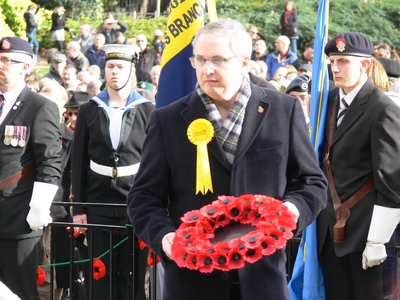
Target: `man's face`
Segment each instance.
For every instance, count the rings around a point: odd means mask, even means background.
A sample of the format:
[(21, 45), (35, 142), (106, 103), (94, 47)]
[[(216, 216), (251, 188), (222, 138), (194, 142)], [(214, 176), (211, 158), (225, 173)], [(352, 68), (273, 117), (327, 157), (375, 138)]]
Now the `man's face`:
[(118, 60), (108, 60), (106, 63), (106, 67), (105, 72), (106, 80), (109, 86), (109, 88), (115, 89), (119, 89), (123, 87), (126, 83), (127, 82), (130, 75), (131, 70), (130, 65), (131, 67), (131, 62), (126, 61), (116, 59)]
[(276, 51), (277, 51), (282, 54), (286, 53), (288, 49), (288, 48), (282, 40), (281, 38), (278, 38), (275, 43), (275, 45)]
[(254, 49), (257, 54), (264, 54), (267, 48), (266, 47), (265, 41), (263, 40), (259, 40), (255, 42)]
[(289, 94), (290, 95), (291, 95), (297, 98), (301, 101), (305, 101), (309, 96), (307, 92), (294, 91), (290, 91)]
[(237, 93), (241, 86), (243, 78), (243, 74), (245, 74), (248, 63), (248, 57), (243, 58), (235, 56), (231, 50), (229, 44), (229, 39), (226, 37), (222, 37), (218, 36), (213, 33), (203, 33), (198, 39), (194, 50), (194, 54), (196, 58), (210, 59), (215, 58), (229, 59), (220, 67), (213, 66), (210, 61), (206, 61), (203, 66), (196, 66), (196, 73), (198, 82), (201, 88), (214, 102), (218, 103), (234, 102), (236, 98)]
[(61, 76), (65, 86), (66, 86), (67, 88), (71, 81), (73, 81), (77, 79), (77, 77), (76, 70), (74, 69), (69, 68), (69, 69), (64, 68), (62, 75), (63, 76)]
[(158, 68), (154, 68), (156, 69), (153, 69), (151, 73), (151, 77), (153, 85), (158, 86), (160, 74), (160, 69)]
[(79, 107), (69, 107), (68, 109), (67, 107), (67, 112), (69, 120), (71, 123), (72, 128), (75, 128), (76, 124), (77, 117), (79, 109)]
[(375, 51), (375, 56), (378, 57), (390, 58), (390, 52), (384, 49), (377, 49), (376, 53)]
[(121, 36), (122, 37), (118, 37), (116, 40), (117, 44), (123, 44), (125, 41), (125, 37)]
[(84, 83), (88, 84), (92, 79), (90, 75), (86, 74), (81, 74), (78, 76), (78, 80), (82, 82), (83, 83)]
[(0, 90), (4, 93), (18, 86), (18, 85), (23, 79), (29, 68), (29, 65), (22, 63), (9, 61), (5, 63), (2, 62), (3, 59), (7, 61), (8, 60), (21, 61), (25, 58), (21, 57), (24, 54), (2, 53), (0, 55)]
[(68, 45), (66, 49), (66, 53), (68, 58), (74, 58), (75, 56), (77, 51), (74, 49), (72, 49), (71, 45)]
[(288, 72), (287, 71), (285, 68), (279, 68), (275, 73), (273, 77), (273, 79), (277, 81), (277, 82), (281, 84), (283, 83)]
[(102, 36), (96, 36), (94, 42), (94, 43), (97, 48), (101, 48), (105, 43), (105, 38)]
[(66, 67), (67, 62), (59, 62), (53, 61), (52, 66), (53, 64), (53, 68), (59, 72), (60, 76), (62, 75), (65, 65)]
[(142, 53), (146, 48), (147, 44), (147, 38), (143, 35), (138, 35), (136, 38), (136, 42), (137, 46), (141, 49)]
[[(362, 71), (366, 69), (369, 65), (368, 59), (363, 59), (359, 57), (340, 55), (333, 55), (335, 56), (330, 56), (331, 66), (333, 77), (336, 87), (342, 88), (346, 94), (352, 91), (362, 80)], [(363, 60), (365, 65), (363, 67)]]
[(90, 30), (90, 26), (85, 25), (81, 25), (79, 29), (79, 33), (81, 37), (82, 36), (83, 38), (87, 38), (89, 36)]
[(311, 61), (312, 63), (314, 50), (313, 48), (306, 48), (305, 52), (304, 53), (304, 57), (305, 57), (307, 61)]

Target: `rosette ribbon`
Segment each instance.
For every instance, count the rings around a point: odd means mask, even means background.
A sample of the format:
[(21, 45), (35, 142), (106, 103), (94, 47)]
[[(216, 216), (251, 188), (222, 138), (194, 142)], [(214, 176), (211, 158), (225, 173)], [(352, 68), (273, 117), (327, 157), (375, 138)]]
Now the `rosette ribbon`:
[(213, 192), (212, 182), (208, 152), (207, 145), (210, 142), (214, 135), (214, 130), (212, 124), (206, 119), (201, 118), (193, 121), (189, 126), (187, 132), (188, 137), (191, 143), (197, 146), (197, 156), (196, 179), (196, 195), (200, 192), (205, 195), (209, 191)]

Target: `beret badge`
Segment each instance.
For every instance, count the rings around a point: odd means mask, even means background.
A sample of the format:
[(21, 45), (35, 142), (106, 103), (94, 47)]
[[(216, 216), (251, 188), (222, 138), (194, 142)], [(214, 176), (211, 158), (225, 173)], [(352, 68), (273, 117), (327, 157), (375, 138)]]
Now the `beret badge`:
[(339, 52), (343, 52), (345, 49), (346, 44), (343, 38), (338, 38), (336, 41), (336, 46)]
[(302, 83), (301, 85), (301, 89), (305, 91), (309, 90), (308, 89), (308, 84), (306, 83)]
[(1, 46), (3, 50), (9, 50), (11, 48), (11, 44), (9, 40), (8, 39), (4, 39)]

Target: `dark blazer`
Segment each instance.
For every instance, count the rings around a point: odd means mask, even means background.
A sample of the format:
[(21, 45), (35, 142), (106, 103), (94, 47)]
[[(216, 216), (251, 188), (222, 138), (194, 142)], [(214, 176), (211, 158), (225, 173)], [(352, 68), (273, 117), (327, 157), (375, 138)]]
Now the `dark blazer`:
[[(36, 169), (26, 177), (14, 184), (0, 191), (0, 238), (14, 239), (19, 238), (24, 238), (42, 235), (42, 230), (32, 231), (27, 223), (26, 218), (29, 211), (29, 203), (31, 198), (34, 181), (50, 183), (56, 185), (60, 177), (61, 150), (60, 143), (59, 112), (57, 106), (49, 100), (25, 87), (25, 88), (17, 99), (14, 106), (0, 126), (0, 181), (17, 173), (32, 163), (36, 164)], [(6, 125), (23, 126), (27, 127), (24, 147), (16, 147), (8, 146), (3, 143), (5, 130)]]
[[(340, 244), (334, 243), (336, 255), (340, 257), (356, 251), (363, 251), (365, 247), (374, 204), (389, 207), (400, 207), (400, 187), (399, 183), (400, 173), (400, 108), (386, 95), (373, 85), (369, 78), (353, 101), (339, 127), (336, 130), (336, 119), (330, 154), (333, 176), (338, 194), (342, 202), (346, 200), (351, 196), (373, 175), (375, 186), (358, 204), (351, 209), (351, 215), (346, 225), (344, 243)], [(335, 223), (335, 217), (330, 193), (328, 190), (328, 204), (318, 217), (318, 245), (320, 254), (328, 229), (333, 237), (333, 227)], [(323, 154), (327, 153), (327, 143), (329, 119), (335, 97), (339, 94), (337, 88), (329, 92), (329, 100), (327, 116), (327, 123), (322, 151)]]
[(67, 30), (69, 30), (69, 28), (65, 26), (66, 24), (66, 18), (65, 14), (59, 15), (55, 13), (53, 13), (52, 16), (52, 26), (51, 31), (54, 31), (62, 29)]
[[(207, 118), (205, 107), (196, 91), (164, 108), (157, 109), (152, 115), (150, 128), (144, 144), (141, 165), (134, 184), (128, 195), (128, 215), (138, 236), (161, 257), (165, 270), (164, 299), (218, 300), (227, 299), (232, 278), (228, 273), (216, 270), (209, 274), (178, 267), (175, 263), (167, 259), (162, 250), (161, 241), (165, 234), (175, 231), (181, 223), (180, 218), (188, 211), (197, 209), (216, 200), (219, 195), (263, 194), (294, 203), (300, 212), (298, 230), (302, 230), (315, 219), (320, 210), (326, 205), (326, 180), (318, 165), (315, 154), (311, 145), (304, 120), (304, 116), (298, 100), (282, 93), (251, 84), (252, 93), (248, 103), (242, 131), (233, 165), (229, 164), (215, 136), (208, 145), (208, 150), (214, 193), (196, 194), (195, 188), (196, 176), (196, 147), (188, 140), (187, 129), (190, 123), (199, 118)], [(289, 299), (285, 267), (286, 256), (283, 249), (239, 270), (243, 299)]]
[[(144, 103), (126, 110), (123, 116), (120, 140), (117, 149), (113, 149), (109, 131), (109, 117), (103, 108), (99, 107), (99, 104), (91, 100), (80, 106), (80, 108), (74, 133), (74, 142), (72, 156), (72, 201), (77, 202), (100, 203), (126, 203), (126, 197), (129, 190), (133, 183), (135, 175), (125, 176), (117, 178), (115, 187), (111, 187), (112, 183), (112, 178), (98, 174), (90, 169), (90, 159), (98, 164), (111, 167), (116, 165), (118, 167), (132, 165), (140, 162), (142, 147), (150, 121), (150, 115), (154, 108), (154, 104), (150, 103)], [(73, 207), (74, 215), (81, 214), (93, 214), (114, 217), (122, 217), (126, 216), (126, 208), (120, 208), (112, 209), (105, 207)], [(130, 97), (143, 98), (133, 91)], [(108, 91), (106, 90), (97, 96), (101, 98), (103, 94), (108, 96)]]

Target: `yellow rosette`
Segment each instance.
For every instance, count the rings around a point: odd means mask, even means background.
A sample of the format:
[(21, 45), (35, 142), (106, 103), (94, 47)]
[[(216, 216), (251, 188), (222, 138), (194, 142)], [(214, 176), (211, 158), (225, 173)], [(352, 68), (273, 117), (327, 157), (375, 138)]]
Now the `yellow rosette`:
[(210, 142), (214, 135), (214, 130), (212, 124), (208, 120), (201, 118), (193, 121), (189, 126), (187, 132), (188, 138), (190, 142), (197, 146), (197, 157), (196, 180), (196, 195), (200, 192), (205, 195), (209, 190), (213, 192), (212, 182), (210, 168), (207, 145)]

